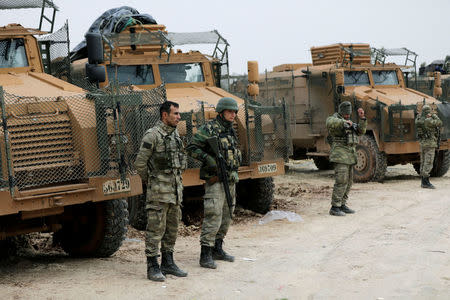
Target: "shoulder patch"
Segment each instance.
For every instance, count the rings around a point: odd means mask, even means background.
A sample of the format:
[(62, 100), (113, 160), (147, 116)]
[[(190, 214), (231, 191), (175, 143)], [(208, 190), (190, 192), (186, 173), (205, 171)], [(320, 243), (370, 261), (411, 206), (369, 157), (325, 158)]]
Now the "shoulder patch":
[(147, 142), (143, 142), (143, 146), (142, 144), (143, 148), (149, 149), (152, 149), (152, 144)]

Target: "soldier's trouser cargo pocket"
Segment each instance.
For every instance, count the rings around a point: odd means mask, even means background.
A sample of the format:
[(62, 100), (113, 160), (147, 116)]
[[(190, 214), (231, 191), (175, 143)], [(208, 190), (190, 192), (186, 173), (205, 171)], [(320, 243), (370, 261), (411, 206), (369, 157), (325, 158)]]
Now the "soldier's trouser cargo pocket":
[(180, 205), (170, 203), (158, 202), (152, 202), (147, 205), (147, 212), (148, 220), (146, 232), (146, 247), (145, 252), (146, 256), (156, 256), (159, 252), (159, 244), (161, 241), (161, 251), (166, 252), (173, 252), (175, 243), (177, 237), (178, 225), (181, 219), (181, 209)]
[(345, 205), (348, 197), (349, 192), (353, 182), (353, 165), (342, 164), (340, 163), (335, 163), (335, 182), (332, 195), (332, 200), (331, 202), (332, 206), (338, 206)]
[[(223, 184), (220, 181), (211, 185), (207, 184), (205, 185), (204, 206), (204, 218), (202, 226), (202, 230), (200, 239), (201, 245), (213, 247), (216, 239), (223, 239), (228, 231), (231, 221), (228, 204), (226, 200)], [(234, 211), (235, 203), (235, 184), (230, 184), (230, 191), (233, 201), (232, 213)]]

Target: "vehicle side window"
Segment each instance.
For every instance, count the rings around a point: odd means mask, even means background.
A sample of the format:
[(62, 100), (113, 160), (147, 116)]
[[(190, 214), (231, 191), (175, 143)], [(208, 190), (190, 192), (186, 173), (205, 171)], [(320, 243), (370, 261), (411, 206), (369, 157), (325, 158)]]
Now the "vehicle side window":
[(15, 39), (6, 39), (0, 40), (0, 68), (9, 68), (26, 67), (28, 66), (28, 62), (25, 49), (24, 40), (21, 38), (17, 38)]
[(119, 65), (115, 66), (107, 65), (108, 80), (112, 82), (117, 80), (119, 84), (147, 85), (154, 84), (154, 79), (153, 70), (151, 65)]
[(161, 76), (161, 80), (166, 83), (175, 83), (196, 82), (200, 82), (204, 81), (202, 69), (200, 63), (184, 63), (182, 64), (165, 64), (159, 65), (159, 68)]

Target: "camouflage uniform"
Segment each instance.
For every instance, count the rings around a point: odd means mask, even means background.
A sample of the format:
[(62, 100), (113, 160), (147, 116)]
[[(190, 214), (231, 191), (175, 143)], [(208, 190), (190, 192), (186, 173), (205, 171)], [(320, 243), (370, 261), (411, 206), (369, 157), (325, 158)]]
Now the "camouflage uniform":
[(228, 178), (231, 193), (233, 200), (233, 211), (235, 204), (235, 185), (238, 181), (238, 176), (237, 171), (241, 163), (241, 151), (239, 150), (237, 137), (231, 124), (218, 115), (215, 119), (207, 123), (201, 127), (194, 136), (191, 143), (187, 148), (188, 153), (194, 158), (202, 162), (202, 166), (200, 170), (200, 178), (206, 181), (205, 187), (204, 204), (204, 217), (200, 241), (203, 246), (213, 247), (217, 239), (223, 240), (231, 223), (231, 219), (227, 202), (225, 196), (223, 185), (221, 182), (217, 182), (218, 171), (216, 166), (210, 166), (208, 161), (215, 161), (215, 157), (211, 149), (207, 143), (207, 138), (217, 136), (221, 145), (222, 155), (227, 162)]
[(148, 220), (146, 234), (146, 248), (145, 252), (147, 257), (157, 256), (159, 243), (161, 242), (161, 252), (173, 252), (177, 234), (179, 221), (181, 220), (181, 205), (183, 193), (182, 176), (182, 171), (186, 169), (187, 163), (184, 147), (177, 130), (174, 128), (159, 121), (155, 126), (147, 131), (144, 135), (140, 149), (135, 162), (135, 166), (142, 179), (147, 185), (147, 191), (146, 208), (148, 216)]
[[(422, 187), (433, 187), (429, 181), (430, 173), (433, 167), (434, 158), (436, 149), (438, 146), (439, 131), (443, 124), (442, 122), (436, 114), (431, 114), (431, 107), (425, 104), (422, 109), (422, 113), (418, 115), (415, 121), (416, 127), (421, 149), (420, 156), (421, 163), (420, 166), (420, 174), (422, 178)], [(427, 117), (428, 113), (432, 115), (429, 117)]]
[(343, 102), (340, 106), (340, 112), (328, 117), (326, 121), (326, 125), (331, 139), (331, 148), (330, 161), (335, 164), (335, 182), (332, 195), (331, 207), (338, 207), (345, 206), (348, 199), (348, 194), (352, 185), (353, 179), (353, 167), (357, 162), (356, 146), (359, 140), (358, 136), (365, 134), (367, 125), (367, 119), (359, 119), (356, 129), (349, 127), (342, 115), (343, 104), (348, 103), (350, 110), (345, 113), (351, 114), (351, 104), (348, 102)]

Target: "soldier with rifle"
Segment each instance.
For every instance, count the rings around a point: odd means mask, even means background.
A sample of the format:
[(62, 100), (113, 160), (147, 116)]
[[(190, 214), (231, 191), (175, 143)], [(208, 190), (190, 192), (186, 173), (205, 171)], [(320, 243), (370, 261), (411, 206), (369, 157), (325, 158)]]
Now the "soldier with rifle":
[(339, 216), (343, 216), (356, 212), (347, 206), (348, 194), (352, 185), (353, 179), (353, 167), (357, 162), (356, 146), (359, 140), (358, 136), (366, 133), (367, 122), (363, 108), (358, 108), (358, 123), (353, 123), (350, 119), (352, 112), (351, 102), (345, 101), (339, 105), (338, 112), (328, 117), (326, 121), (326, 124), (331, 142), (331, 146), (330, 161), (334, 163), (335, 167), (335, 181), (332, 196), (330, 215)]
[(241, 163), (241, 151), (239, 150), (237, 137), (232, 125), (238, 111), (237, 103), (233, 98), (225, 97), (220, 99), (216, 107), (217, 117), (200, 127), (187, 148), (188, 154), (203, 163), (200, 169), (200, 178), (205, 180), (204, 215), (200, 240), (201, 246), (200, 265), (205, 268), (216, 268), (215, 260), (234, 261), (234, 257), (226, 253), (222, 248), (223, 242), (231, 222), (236, 200), (236, 184), (238, 180), (238, 169)]
[(434, 189), (435, 187), (429, 182), (430, 173), (433, 167), (435, 152), (439, 147), (440, 137), (440, 129), (443, 124), (437, 115), (431, 112), (431, 107), (428, 105), (423, 105), (421, 114), (417, 115), (415, 122), (421, 150), (420, 155), (420, 163), (421, 187), (424, 188)]

